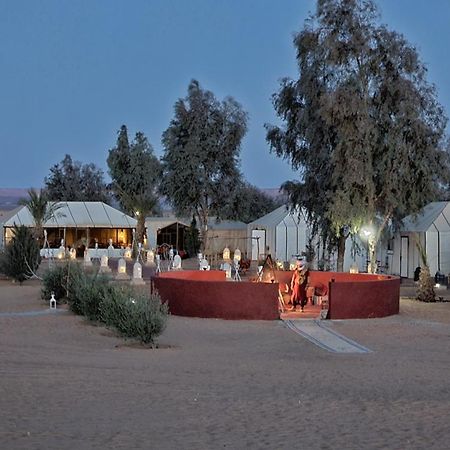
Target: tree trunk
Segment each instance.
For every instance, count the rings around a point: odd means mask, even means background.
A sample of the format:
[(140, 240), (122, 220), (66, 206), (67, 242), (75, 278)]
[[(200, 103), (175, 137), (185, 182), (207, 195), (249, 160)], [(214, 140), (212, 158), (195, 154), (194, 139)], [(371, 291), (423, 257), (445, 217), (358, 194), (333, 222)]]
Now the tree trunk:
[(142, 214), (139, 214), (137, 218), (136, 237), (136, 244), (141, 242), (142, 246), (144, 242), (145, 226), (145, 214), (141, 213)]
[(200, 232), (201, 243), (200, 246), (200, 250), (204, 256), (207, 247), (208, 233), (208, 219), (207, 215), (200, 213), (199, 212)]
[(344, 264), (345, 246), (346, 242), (346, 238), (345, 234), (341, 231), (339, 235), (338, 242), (338, 250), (337, 267), (337, 271), (339, 272), (343, 272)]
[(377, 273), (376, 247), (377, 242), (375, 236), (370, 236), (368, 240), (369, 259), (368, 272), (368, 273), (373, 274)]

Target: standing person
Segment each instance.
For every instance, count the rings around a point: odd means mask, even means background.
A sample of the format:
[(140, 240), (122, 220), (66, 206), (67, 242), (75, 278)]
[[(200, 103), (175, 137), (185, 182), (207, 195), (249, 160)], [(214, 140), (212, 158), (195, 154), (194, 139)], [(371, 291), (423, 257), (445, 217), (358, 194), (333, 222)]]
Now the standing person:
[(291, 279), (291, 288), (292, 292), (291, 297), (291, 301), (293, 309), (295, 310), (296, 306), (300, 305), (302, 312), (307, 302), (306, 290), (308, 279), (309, 272), (305, 263), (303, 260), (298, 260)]

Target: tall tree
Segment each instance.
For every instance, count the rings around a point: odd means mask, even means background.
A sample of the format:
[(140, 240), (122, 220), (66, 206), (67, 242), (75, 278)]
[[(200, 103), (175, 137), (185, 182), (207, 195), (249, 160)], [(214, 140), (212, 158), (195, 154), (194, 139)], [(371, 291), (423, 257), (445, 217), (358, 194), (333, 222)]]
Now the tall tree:
[(161, 165), (158, 159), (154, 154), (152, 146), (142, 132), (137, 132), (131, 145), (129, 144), (127, 128), (124, 124), (118, 133), (118, 137), (116, 147), (110, 150), (107, 161), (112, 182), (112, 188), (122, 207), (130, 214), (136, 216), (137, 220), (136, 238), (138, 242), (143, 242), (146, 216), (157, 211), (159, 204), (158, 189), (162, 174)]
[(168, 128), (163, 134), (162, 141), (164, 148), (163, 163), (164, 177), (161, 189), (175, 208), (178, 214), (197, 217), (199, 223), (203, 250), (206, 246), (209, 215), (224, 208), (231, 199), (233, 191), (241, 176), (239, 170), (239, 160), (240, 146), (247, 129), (247, 115), (236, 101), (229, 96), (220, 103), (211, 92), (202, 89), (197, 81), (193, 80), (189, 85), (187, 98), (177, 100), (174, 108), (175, 114)]
[(103, 171), (97, 167), (93, 163), (85, 164), (72, 160), (71, 156), (66, 154), (63, 160), (59, 163), (51, 167), (49, 176), (44, 179), (45, 186), (48, 198), (54, 201), (101, 201), (106, 202), (108, 199), (106, 182), (105, 184)]
[(57, 211), (62, 207), (57, 203), (49, 200), (47, 193), (42, 190), (38, 191), (30, 188), (27, 192), (29, 198), (20, 200), (19, 204), (26, 206), (34, 220), (34, 230), (33, 234), (35, 239), (36, 239), (42, 247), (44, 232), (44, 228), (45, 223), (60, 216), (61, 212)]
[(342, 270), (346, 239), (349, 234), (357, 232), (364, 225), (373, 229), (369, 236), (370, 270), (376, 271), (375, 256), (376, 245), (386, 224), (399, 222), (404, 216), (415, 212), (434, 198), (441, 183), (448, 183), (448, 154), (442, 149), (446, 118), (436, 99), (435, 89), (426, 82), (426, 70), (414, 48), (400, 35), (378, 24), (377, 11), (373, 0), (318, 0), (316, 13), (307, 20), (302, 31), (294, 37), (300, 78), (296, 80), (283, 79), (279, 92), (272, 97), (276, 111), (285, 122), (285, 127), (267, 126), (267, 140), (276, 154), (289, 160), (300, 173), (300, 180), (284, 184), (292, 203), (306, 208), (310, 219), (319, 227), (323, 225), (331, 238), (336, 237), (338, 244), (338, 270)]
[(247, 182), (239, 182), (231, 196), (231, 201), (221, 210), (216, 213), (221, 219), (238, 220), (245, 223), (249, 223), (266, 214), (274, 210), (283, 203), (282, 197), (274, 198), (268, 195), (263, 191)]

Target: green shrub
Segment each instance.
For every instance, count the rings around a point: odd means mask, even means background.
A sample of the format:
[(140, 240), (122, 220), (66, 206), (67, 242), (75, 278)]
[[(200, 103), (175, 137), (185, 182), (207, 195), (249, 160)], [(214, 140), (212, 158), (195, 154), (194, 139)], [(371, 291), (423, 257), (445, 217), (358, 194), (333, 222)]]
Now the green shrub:
[(102, 302), (112, 289), (105, 277), (94, 274), (87, 274), (82, 271), (72, 276), (71, 291), (68, 297), (68, 301), (70, 309), (77, 314), (84, 315), (90, 320), (102, 321), (100, 307)]
[(28, 228), (24, 226), (19, 226), (15, 225), (13, 231), (13, 236), (11, 242), (7, 244), (4, 250), (0, 256), (0, 271), (6, 275), (21, 283), (25, 280), (33, 276), (40, 263), (40, 251), (38, 243)]
[(53, 292), (57, 301), (58, 302), (67, 300), (74, 286), (84, 274), (84, 273), (81, 267), (78, 263), (69, 261), (62, 265), (58, 265), (44, 273), (42, 282), (43, 284), (41, 291), (41, 298), (48, 300), (50, 297)]
[(85, 272), (79, 264), (70, 262), (62, 266), (56, 267), (45, 274), (42, 291), (43, 298), (50, 298), (51, 292), (55, 292), (55, 297), (59, 300), (66, 298), (70, 309), (76, 314), (85, 316), (90, 320), (96, 320), (116, 329), (122, 336), (139, 339), (143, 343), (154, 344), (156, 339), (164, 330), (167, 322), (168, 312), (167, 304), (162, 304), (159, 295), (150, 293), (119, 284), (111, 284), (107, 278), (97, 273), (93, 274)]
[(162, 304), (158, 294), (148, 294), (144, 292), (134, 290), (128, 287), (120, 286), (115, 286), (105, 298), (101, 306), (102, 314), (102, 319), (107, 326), (114, 327), (123, 336), (139, 339), (141, 343), (154, 344), (156, 339), (164, 330), (167, 323), (168, 311), (168, 307), (166, 303)]

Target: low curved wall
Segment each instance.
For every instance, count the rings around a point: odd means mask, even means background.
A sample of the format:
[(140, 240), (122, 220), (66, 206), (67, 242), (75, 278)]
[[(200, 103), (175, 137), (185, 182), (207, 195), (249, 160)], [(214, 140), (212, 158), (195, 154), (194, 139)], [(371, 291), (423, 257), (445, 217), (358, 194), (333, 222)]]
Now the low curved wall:
[[(173, 315), (210, 318), (258, 320), (273, 320), (279, 318), (278, 305), (278, 284), (289, 284), (293, 273), (284, 270), (276, 272), (276, 283), (234, 282), (226, 281), (224, 271), (196, 271), (162, 272), (152, 278), (153, 284), (161, 296), (162, 300), (168, 302), (170, 311)], [(335, 319), (370, 318), (383, 317), (399, 313), (400, 279), (392, 276), (372, 274), (356, 274), (333, 272), (310, 271), (309, 286), (316, 286), (320, 283), (328, 286), (329, 298), (329, 307), (328, 318)]]
[(273, 320), (279, 318), (278, 303), (278, 285), (269, 283), (239, 282), (226, 281), (225, 271), (173, 271), (161, 273), (152, 278), (153, 284), (158, 291), (163, 301), (168, 302), (170, 313), (176, 315), (194, 317), (231, 319), (236, 320), (242, 319), (251, 320)]
[[(327, 285), (329, 294), (329, 309), (328, 318), (335, 319), (370, 318), (383, 317), (399, 313), (400, 285), (400, 278), (388, 275), (368, 274), (354, 274), (342, 272), (332, 272), (310, 271), (309, 282), (309, 286), (315, 286), (319, 283)], [(285, 272), (281, 271), (276, 273), (276, 278), (279, 283), (289, 283), (293, 272)]]

